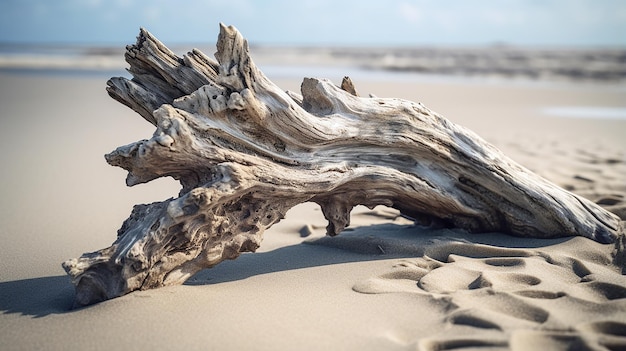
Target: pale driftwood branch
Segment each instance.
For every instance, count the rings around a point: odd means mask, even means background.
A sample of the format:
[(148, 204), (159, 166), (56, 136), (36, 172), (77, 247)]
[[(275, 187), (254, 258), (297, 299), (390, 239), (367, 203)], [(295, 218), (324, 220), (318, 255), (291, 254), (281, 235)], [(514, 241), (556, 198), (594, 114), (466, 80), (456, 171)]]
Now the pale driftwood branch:
[(76, 305), (87, 305), (134, 291), (181, 283), (200, 270), (259, 247), (264, 230), (280, 220), (291, 207), (308, 200), (319, 204), (328, 221), (327, 234), (336, 235), (349, 225), (351, 209), (356, 205), (393, 207), (412, 218), (476, 232), (494, 231), (529, 237), (552, 237), (580, 235), (605, 243), (613, 241), (621, 229), (619, 219), (593, 203), (568, 192), (520, 166), (472, 132), (454, 124), (421, 104), (397, 99), (361, 98), (348, 78), (338, 87), (327, 80), (304, 78), (300, 94), (283, 92), (260, 72), (250, 58), (247, 43), (235, 28), (221, 26), (215, 62), (196, 50), (180, 59), (142, 28), (136, 44), (128, 47), (126, 56), (133, 79), (113, 78), (108, 82), (108, 93), (157, 127), (152, 138), (120, 147), (106, 156), (108, 163), (128, 170), (127, 184), (131, 186), (168, 175), (180, 181), (182, 188), (178, 198), (135, 207), (111, 247), (66, 261), (63, 265), (76, 286)]

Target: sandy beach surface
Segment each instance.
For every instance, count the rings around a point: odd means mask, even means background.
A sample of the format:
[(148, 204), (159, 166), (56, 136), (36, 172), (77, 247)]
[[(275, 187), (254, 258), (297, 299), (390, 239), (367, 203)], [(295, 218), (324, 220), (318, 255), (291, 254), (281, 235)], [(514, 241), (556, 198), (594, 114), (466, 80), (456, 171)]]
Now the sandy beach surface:
[[(626, 278), (612, 262), (613, 245), (603, 245), (581, 237), (544, 240), (516, 238), (497, 233), (472, 235), (459, 230), (418, 228), (389, 208), (355, 209), (349, 230), (334, 238), (323, 237), (325, 221), (317, 205), (305, 203), (289, 211), (287, 218), (268, 230), (260, 250), (198, 273), (184, 285), (134, 293), (72, 312), (73, 287), (60, 265), (64, 260), (109, 246), (134, 204), (151, 202), (177, 195), (179, 185), (169, 178), (127, 189), (124, 170), (108, 166), (102, 156), (119, 146), (152, 136), (153, 127), (132, 111), (109, 98), (104, 90), (107, 77), (89, 75), (19, 74), (3, 72), (0, 81), (0, 350), (383, 350), (626, 350)], [(359, 93), (416, 100), (459, 124), (470, 128), (525, 166), (573, 192), (583, 195), (626, 219), (626, 89), (625, 85), (566, 82), (557, 83), (497, 80), (457, 80), (365, 79), (353, 78)], [(299, 91), (300, 78), (280, 77), (272, 80), (283, 89)]]

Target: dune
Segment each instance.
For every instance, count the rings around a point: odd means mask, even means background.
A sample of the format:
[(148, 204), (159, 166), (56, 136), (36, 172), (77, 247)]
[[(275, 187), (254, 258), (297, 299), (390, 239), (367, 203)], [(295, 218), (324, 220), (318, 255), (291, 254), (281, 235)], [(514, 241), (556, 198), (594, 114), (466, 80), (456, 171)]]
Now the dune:
[[(626, 348), (626, 278), (613, 262), (614, 245), (605, 245), (580, 237), (545, 240), (512, 237), (500, 233), (470, 234), (461, 230), (419, 227), (389, 208), (355, 208), (349, 229), (335, 238), (324, 237), (325, 220), (316, 204), (304, 204), (291, 209), (285, 219), (268, 230), (260, 250), (196, 274), (185, 285), (138, 292), (78, 310), (71, 310), (74, 289), (59, 264), (66, 259), (110, 244), (134, 205), (177, 195), (178, 185), (170, 178), (129, 188), (124, 185), (125, 171), (108, 166), (101, 155), (152, 133), (151, 126), (105, 95), (106, 77), (0, 73), (0, 161), (2, 174), (0, 208), (0, 339), (4, 350), (130, 349), (303, 350), (335, 349), (354, 350), (421, 350), (472, 349), (533, 350), (600, 349), (617, 350)], [(484, 84), (477, 81), (354, 80), (360, 92), (385, 97), (399, 97), (421, 102), (459, 124), (469, 127), (526, 167), (626, 218), (626, 120), (618, 118), (568, 118), (544, 113), (555, 106), (624, 109), (624, 93), (622, 85), (493, 81)], [(297, 92), (301, 80), (274, 78), (276, 85)]]

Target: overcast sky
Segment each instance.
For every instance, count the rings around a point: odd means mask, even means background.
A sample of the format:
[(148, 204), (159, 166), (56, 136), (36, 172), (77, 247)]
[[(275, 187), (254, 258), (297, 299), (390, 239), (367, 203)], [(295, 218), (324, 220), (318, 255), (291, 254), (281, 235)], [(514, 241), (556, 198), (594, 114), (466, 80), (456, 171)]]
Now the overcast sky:
[(251, 43), (291, 45), (479, 45), (498, 43), (525, 45), (548, 45), (571, 46), (585, 45), (626, 47), (626, 0), (386, 0), (181, 0), (0, 0), (0, 42), (40, 42), (102, 44), (133, 43), (139, 27), (145, 27), (166, 44), (215, 42), (219, 22), (236, 26)]

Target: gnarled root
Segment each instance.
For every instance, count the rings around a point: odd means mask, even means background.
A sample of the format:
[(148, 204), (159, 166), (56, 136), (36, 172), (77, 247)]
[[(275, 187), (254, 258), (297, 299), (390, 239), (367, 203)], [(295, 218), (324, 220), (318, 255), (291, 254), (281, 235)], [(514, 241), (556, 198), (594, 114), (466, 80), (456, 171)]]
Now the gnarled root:
[(76, 286), (76, 305), (87, 305), (134, 291), (181, 283), (200, 270), (259, 247), (264, 230), (280, 220), (289, 208), (306, 201), (318, 202), (329, 223), (326, 233), (337, 236), (349, 223), (351, 209), (357, 205), (394, 207), (410, 218), (430, 218), (438, 222), (476, 232), (496, 231), (527, 237), (551, 237), (579, 235), (605, 243), (612, 242), (621, 230), (619, 219), (593, 203), (568, 192), (520, 166), (472, 132), (454, 124), (421, 104), (401, 100), (358, 97), (352, 82), (347, 78), (340, 88), (326, 80), (305, 78), (299, 94), (281, 91), (260, 72), (250, 58), (247, 43), (235, 28), (221, 25), (216, 62), (196, 50), (179, 58), (142, 28), (136, 44), (128, 47), (126, 56), (133, 79), (113, 78), (108, 82), (109, 95), (133, 109), (157, 128), (152, 138), (120, 147), (106, 156), (108, 163), (128, 170), (127, 184), (131, 186), (168, 175), (180, 181), (182, 188), (178, 198), (135, 207), (111, 247), (66, 261), (63, 265)]

